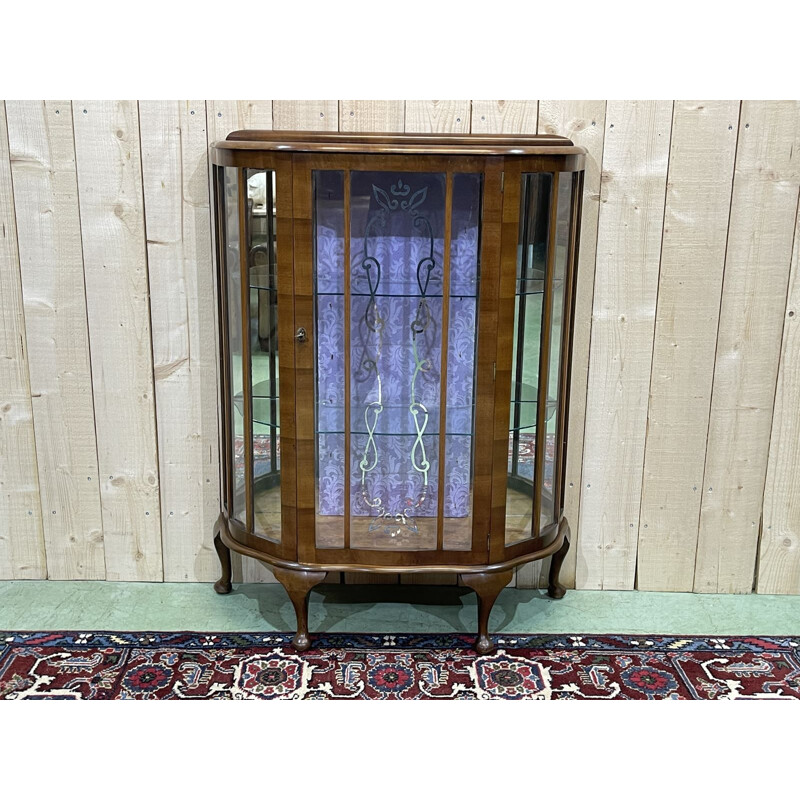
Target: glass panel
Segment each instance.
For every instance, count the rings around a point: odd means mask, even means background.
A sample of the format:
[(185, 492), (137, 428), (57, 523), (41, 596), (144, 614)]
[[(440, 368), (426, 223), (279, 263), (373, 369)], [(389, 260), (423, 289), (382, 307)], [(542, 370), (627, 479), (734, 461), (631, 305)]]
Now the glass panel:
[(542, 490), (542, 526), (556, 521), (561, 512), (554, 501), (555, 465), (558, 455), (557, 432), (561, 414), (565, 411), (561, 408), (560, 385), (562, 346), (562, 336), (565, 302), (565, 287), (569, 250), (570, 219), (572, 192), (572, 173), (559, 173), (555, 242), (552, 313), (550, 335), (550, 350), (548, 370), (548, 407), (546, 429), (545, 469)]
[(472, 543), (472, 528), (476, 357), (479, 283), (480, 223), (482, 192), (482, 174), (454, 174), (451, 227), (449, 306), (446, 396), (446, 431), (444, 469), (443, 547), (447, 550), (470, 550)]
[(316, 362), (315, 370), (316, 510), (316, 544), (320, 547), (344, 547), (345, 473), (345, 435), (344, 431), (345, 395), (345, 322), (344, 211), (344, 173), (337, 171), (315, 171), (313, 175), (314, 235), (313, 270)]
[(245, 173), (247, 184), (246, 228), (249, 284), (249, 337), (252, 390), (252, 410), (254, 534), (280, 542), (281, 522), (278, 325), (275, 223), (275, 171), (247, 169)]
[[(348, 506), (352, 548), (430, 549), (436, 547), (441, 373), (445, 175), (351, 172), (350, 275), (347, 287), (344, 265), (344, 173), (335, 171), (313, 172), (316, 435), (316, 541), (318, 547), (344, 547), (345, 510)], [(471, 548), (474, 398), (480, 219), (482, 175), (454, 175), (447, 364), (448, 403), (446, 421), (443, 539), (445, 549)], [(349, 433), (350, 506), (347, 501), (345, 451)], [(346, 374), (350, 382), (350, 405), (346, 414)]]
[(351, 546), (356, 548), (435, 549), (438, 500), (439, 424), (445, 184), (444, 173), (351, 172), (350, 280), (351, 284), (350, 335), (350, 404)]
[(222, 187), (224, 202), (224, 246), (225, 270), (227, 277), (227, 302), (228, 342), (230, 357), (230, 373), (232, 400), (232, 435), (230, 439), (233, 449), (231, 461), (233, 465), (233, 491), (232, 506), (229, 510), (230, 515), (246, 525), (248, 520), (245, 499), (245, 466), (244, 423), (242, 399), (243, 395), (243, 358), (241, 310), (242, 306), (238, 187), (238, 169), (229, 167), (222, 169)]
[(551, 173), (531, 173), (522, 175), (519, 238), (518, 245), (512, 371), (506, 516), (506, 546), (534, 536), (537, 532), (532, 524), (534, 471), (536, 447), (536, 421), (538, 401), (542, 314), (548, 243), (549, 211), (553, 177)]

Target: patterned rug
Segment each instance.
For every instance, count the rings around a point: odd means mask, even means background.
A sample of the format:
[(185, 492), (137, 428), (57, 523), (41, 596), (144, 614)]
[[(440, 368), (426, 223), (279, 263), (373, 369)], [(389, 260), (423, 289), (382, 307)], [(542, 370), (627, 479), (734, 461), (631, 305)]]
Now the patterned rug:
[(520, 635), (495, 637), (499, 648), (492, 655), (478, 656), (469, 648), (474, 637), (460, 634), (315, 634), (312, 650), (300, 655), (291, 649), (291, 634), (91, 633), (0, 633), (0, 699), (622, 699), (730, 699), (785, 698), (800, 699), (800, 637), (682, 637), (601, 635)]

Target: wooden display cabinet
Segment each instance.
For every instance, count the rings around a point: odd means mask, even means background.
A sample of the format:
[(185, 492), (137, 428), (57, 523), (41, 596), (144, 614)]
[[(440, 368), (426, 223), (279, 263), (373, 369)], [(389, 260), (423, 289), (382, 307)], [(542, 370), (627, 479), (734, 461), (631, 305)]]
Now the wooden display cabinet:
[(224, 572), (214, 589), (231, 592), (231, 550), (267, 563), (287, 590), (297, 613), (296, 649), (308, 649), (308, 593), (329, 571), (454, 572), (479, 595), (478, 653), (492, 650), (487, 621), (494, 601), (519, 564), (551, 556), (548, 594), (564, 596), (557, 577), (569, 544), (569, 526), (562, 513), (574, 292), (585, 151), (561, 136), (352, 135), (239, 130), (212, 150), (220, 333), (223, 477), (222, 508), (214, 539)]

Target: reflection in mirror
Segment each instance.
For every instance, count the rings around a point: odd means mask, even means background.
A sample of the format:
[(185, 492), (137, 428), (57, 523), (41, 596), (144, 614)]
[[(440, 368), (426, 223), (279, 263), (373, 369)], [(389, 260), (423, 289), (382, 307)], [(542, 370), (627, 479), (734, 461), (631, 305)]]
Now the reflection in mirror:
[(568, 172), (559, 174), (552, 291), (552, 310), (549, 342), (550, 346), (548, 365), (548, 409), (551, 402), (556, 413), (548, 413), (546, 421), (546, 447), (544, 457), (544, 480), (542, 486), (542, 526), (557, 521), (560, 511), (554, 495), (556, 475), (555, 465), (560, 457), (558, 450), (557, 433), (561, 415), (565, 413), (561, 396), (561, 366), (563, 322), (565, 314), (567, 268), (569, 255), (570, 219), (572, 200), (573, 174)]
[[(518, 242), (514, 329), (512, 352), (512, 371), (506, 515), (506, 546), (533, 537), (537, 533), (533, 521), (533, 498), (536, 449), (541, 337), (547, 263), (549, 222), (553, 177), (552, 173), (527, 173), (522, 175), (519, 238)], [(554, 416), (556, 400), (548, 394), (545, 418), (549, 421)]]
[(224, 227), (223, 231), (226, 278), (227, 306), (227, 332), (230, 358), (229, 369), (231, 384), (230, 388), (232, 403), (232, 430), (229, 439), (232, 450), (230, 457), (233, 467), (233, 495), (229, 512), (231, 516), (246, 525), (248, 520), (245, 492), (246, 477), (245, 472), (244, 423), (242, 400), (243, 392), (243, 360), (241, 302), (241, 269), (240, 250), (238, 169), (230, 167), (222, 168), (222, 187), (224, 207)]

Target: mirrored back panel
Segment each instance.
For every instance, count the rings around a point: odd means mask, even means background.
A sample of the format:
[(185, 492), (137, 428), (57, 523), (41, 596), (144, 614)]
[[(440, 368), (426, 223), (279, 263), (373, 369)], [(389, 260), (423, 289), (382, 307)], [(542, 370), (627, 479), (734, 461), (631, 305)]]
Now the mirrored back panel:
[(313, 175), (313, 271), (315, 364), (316, 518), (316, 547), (401, 550), (470, 550), (472, 540), (472, 473), (474, 454), (475, 387), (482, 175), (414, 172), (314, 170)]

